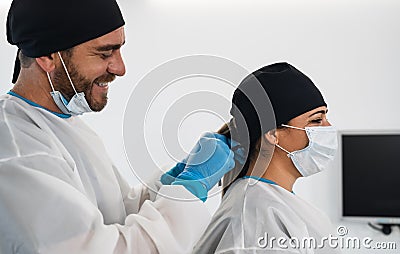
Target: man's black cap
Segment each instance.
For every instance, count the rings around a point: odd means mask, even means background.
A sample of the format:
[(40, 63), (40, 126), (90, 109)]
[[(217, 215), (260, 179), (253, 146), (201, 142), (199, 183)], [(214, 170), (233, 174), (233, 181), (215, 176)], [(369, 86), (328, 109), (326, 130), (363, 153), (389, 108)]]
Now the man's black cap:
[[(113, 31), (118, 28), (124, 25), (125, 23), (118, 5), (115, 0), (13, 0), (8, 13), (6, 27), (7, 35), (7, 39), (10, 44), (15, 45), (21, 50), (23, 54), (29, 57), (35, 58), (48, 55), (55, 52), (65, 50)], [(13, 80), (14, 84), (20, 71), (19, 60), (17, 55), (14, 71)]]

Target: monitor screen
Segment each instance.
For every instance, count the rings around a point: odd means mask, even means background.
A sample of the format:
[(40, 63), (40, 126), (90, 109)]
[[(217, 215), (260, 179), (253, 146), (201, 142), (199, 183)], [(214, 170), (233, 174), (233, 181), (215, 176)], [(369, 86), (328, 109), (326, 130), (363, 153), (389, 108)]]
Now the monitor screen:
[(342, 203), (342, 210), (343, 216), (367, 217), (400, 218), (400, 133), (398, 134), (341, 134), (342, 154)]

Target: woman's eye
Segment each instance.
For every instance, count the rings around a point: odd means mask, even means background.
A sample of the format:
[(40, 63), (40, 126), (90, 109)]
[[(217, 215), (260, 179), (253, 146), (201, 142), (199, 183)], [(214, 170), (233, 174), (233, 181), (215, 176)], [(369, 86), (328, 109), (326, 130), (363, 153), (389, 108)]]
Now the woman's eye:
[(317, 124), (322, 123), (322, 119), (315, 119), (310, 121), (312, 122), (310, 123), (319, 123)]

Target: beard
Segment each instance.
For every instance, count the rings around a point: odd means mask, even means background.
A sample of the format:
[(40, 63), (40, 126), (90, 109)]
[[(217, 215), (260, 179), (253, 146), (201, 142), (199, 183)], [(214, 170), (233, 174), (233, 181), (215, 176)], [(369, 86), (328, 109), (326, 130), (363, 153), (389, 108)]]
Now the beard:
[[(107, 92), (103, 93), (96, 98), (92, 94), (92, 87), (97, 85), (94, 83), (107, 83), (112, 81), (115, 79), (115, 75), (107, 73), (97, 78), (93, 81), (81, 74), (75, 64), (71, 60), (70, 56), (62, 55), (63, 59), (66, 66), (69, 72), (70, 77), (77, 93), (83, 92), (88, 103), (92, 111), (98, 112), (102, 110), (106, 106), (108, 99)], [(54, 70), (54, 88), (60, 92), (69, 102), (75, 94), (74, 90), (62, 65)]]

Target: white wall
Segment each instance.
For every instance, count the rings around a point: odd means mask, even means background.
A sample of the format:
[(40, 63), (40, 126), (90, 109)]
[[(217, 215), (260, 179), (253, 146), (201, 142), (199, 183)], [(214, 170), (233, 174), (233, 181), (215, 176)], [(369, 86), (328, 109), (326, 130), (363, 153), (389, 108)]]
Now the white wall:
[[(117, 80), (111, 87), (110, 102), (104, 112), (85, 116), (87, 120), (103, 138), (112, 158), (132, 183), (137, 182), (130, 170), (124, 154), (122, 132), (123, 112), (131, 91), (143, 76), (161, 63), (182, 56), (196, 54), (209, 54), (227, 58), (251, 70), (276, 61), (287, 61), (298, 67), (310, 76), (322, 91), (329, 105), (329, 120), (340, 129), (400, 129), (400, 119), (397, 112), (400, 107), (399, 97), (398, 73), (400, 54), (400, 2), (395, 0), (298, 1), (292, 0), (235, 0), (146, 0), (137, 1), (119, 0), (127, 23), (126, 28), (127, 43), (123, 50), (128, 70), (126, 76)], [(373, 231), (363, 224), (345, 223), (339, 220), (338, 173), (340, 169), (338, 162), (331, 171), (297, 182), (295, 192), (302, 196), (329, 214), (335, 224), (348, 226), (350, 236), (371, 236), (377, 241), (397, 241), (398, 250), (400, 247), (398, 227), (390, 237), (385, 237)], [(0, 75), (2, 82), (0, 92), (4, 93), (11, 88), (10, 82), (14, 58), (16, 50), (5, 42), (4, 24), (0, 31), (3, 36), (1, 43), (1, 63)], [(190, 144), (197, 136), (199, 131), (216, 129), (220, 123), (215, 119), (209, 122), (201, 120), (193, 131), (193, 136), (181, 142)], [(0, 3), (0, 16), (5, 20), (7, 0)], [(363, 251), (358, 253), (391, 253), (388, 251)], [(226, 97), (231, 98), (228, 91)]]

